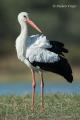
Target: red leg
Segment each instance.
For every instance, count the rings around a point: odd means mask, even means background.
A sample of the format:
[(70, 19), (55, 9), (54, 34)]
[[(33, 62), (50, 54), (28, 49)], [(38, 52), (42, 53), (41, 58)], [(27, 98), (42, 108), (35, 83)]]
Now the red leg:
[(43, 76), (43, 72), (41, 72), (41, 109), (43, 112), (44, 108), (44, 85)]
[(35, 93), (36, 82), (35, 79), (35, 73), (32, 69), (32, 111), (34, 111), (34, 105)]

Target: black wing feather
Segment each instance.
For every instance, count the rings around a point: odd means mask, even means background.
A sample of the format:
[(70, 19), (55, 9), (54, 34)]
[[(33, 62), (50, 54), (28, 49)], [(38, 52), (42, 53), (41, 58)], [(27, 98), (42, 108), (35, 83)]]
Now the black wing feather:
[(73, 81), (72, 70), (69, 63), (68, 63), (67, 59), (61, 56), (60, 55), (60, 60), (54, 63), (49, 63), (37, 62), (35, 61), (32, 63), (31, 64), (36, 67), (38, 66), (43, 70), (53, 72), (58, 74), (64, 77), (67, 81), (71, 83)]
[(47, 48), (48, 50), (56, 53), (59, 54), (63, 55), (63, 53), (68, 53), (68, 49), (64, 48), (64, 44), (60, 42), (56, 41), (50, 41), (50, 45), (52, 45), (52, 47), (51, 48)]

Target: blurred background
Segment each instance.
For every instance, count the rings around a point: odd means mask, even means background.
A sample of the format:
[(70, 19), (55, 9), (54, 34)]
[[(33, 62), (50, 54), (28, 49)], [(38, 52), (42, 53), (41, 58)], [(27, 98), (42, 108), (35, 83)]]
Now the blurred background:
[[(17, 16), (19, 12), (26, 11), (29, 13), (29, 17), (40, 27), (44, 34), (45, 35), (47, 36), (47, 39), (52, 40), (56, 40), (62, 42), (64, 42), (65, 46), (69, 49), (69, 54), (65, 56), (68, 58), (73, 70), (74, 80), (79, 80), (80, 74), (80, 0), (0, 0), (0, 82), (12, 82), (12, 81), (16, 82), (22, 80), (26, 81), (27, 80), (31, 80), (31, 74), (29, 69), (24, 64), (20, 62), (17, 58), (15, 47), (15, 41), (20, 32), (20, 25), (19, 25), (17, 20)], [(58, 80), (60, 79), (64, 81), (64, 79), (63, 78), (59, 76), (54, 74), (49, 73), (46, 75), (47, 74), (44, 75), (45, 79)], [(56, 4), (63, 5), (67, 4), (71, 5), (75, 5), (78, 7), (74, 8), (61, 8), (55, 7), (54, 9), (53, 5), (58, 5)], [(29, 25), (28, 27), (29, 31), (29, 35), (35, 34), (39, 34), (37, 32), (33, 30)]]

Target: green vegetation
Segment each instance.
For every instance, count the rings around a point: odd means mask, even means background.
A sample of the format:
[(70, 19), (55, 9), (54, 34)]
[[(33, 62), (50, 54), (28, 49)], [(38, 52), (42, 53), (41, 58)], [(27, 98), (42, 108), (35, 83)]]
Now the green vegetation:
[(80, 118), (80, 95), (72, 94), (53, 94), (51, 95), (45, 95), (45, 111), (43, 112), (41, 112), (40, 107), (40, 96), (37, 95), (36, 98), (35, 109), (33, 113), (31, 110), (31, 95), (21, 96), (0, 96), (0, 120), (34, 120), (32, 119), (36, 120), (40, 119), (38, 120), (79, 120)]

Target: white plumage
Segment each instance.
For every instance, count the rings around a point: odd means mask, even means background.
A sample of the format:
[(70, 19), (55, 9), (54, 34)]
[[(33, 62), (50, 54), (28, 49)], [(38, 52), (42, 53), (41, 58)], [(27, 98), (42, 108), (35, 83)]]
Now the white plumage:
[[(44, 45), (43, 47), (43, 41), (42, 43), (42, 47), (40, 43), (39, 45), (35, 43), (37, 43), (38, 42), (34, 43), (34, 45), (31, 46), (27, 49), (26, 54), (26, 58), (28, 58), (31, 63), (35, 61), (37, 62), (41, 62), (48, 63), (53, 62), (53, 63), (59, 60), (59, 58), (58, 54), (57, 54), (53, 52), (47, 51), (49, 50), (45, 49), (44, 48), (45, 45), (46, 49), (48, 47), (44, 44)], [(38, 40), (37, 39), (37, 41), (38, 41)]]
[[(50, 48), (52, 47), (49, 42), (46, 38), (46, 36), (42, 35), (37, 35), (39, 34), (30, 36), (27, 38), (24, 37), (25, 42), (24, 40), (24, 42), (22, 41), (23, 39), (21, 36), (19, 36), (16, 41), (16, 45), (17, 55), (20, 60), (26, 64), (27, 64), (27, 66), (31, 68), (32, 67), (31, 63), (35, 61), (38, 62), (43, 62), (48, 63), (46, 62), (51, 63), (51, 62), (53, 63), (59, 60), (60, 59), (58, 55), (59, 54), (57, 54), (53, 52), (49, 51), (46, 49), (44, 48)], [(22, 40), (20, 40), (20, 37), (21, 37)], [(29, 60), (27, 63), (27, 59)]]
[(37, 34), (38, 35), (33, 35), (28, 37), (26, 43), (27, 41), (27, 47), (31, 47), (34, 46), (35, 48), (35, 46), (39, 47), (48, 48), (49, 47), (50, 49), (51, 46), (49, 42), (46, 38), (46, 36)]

